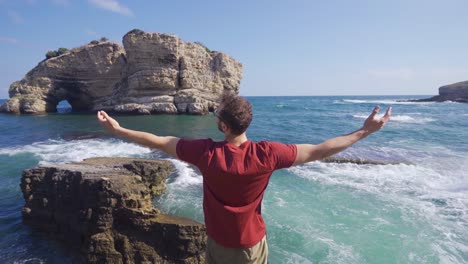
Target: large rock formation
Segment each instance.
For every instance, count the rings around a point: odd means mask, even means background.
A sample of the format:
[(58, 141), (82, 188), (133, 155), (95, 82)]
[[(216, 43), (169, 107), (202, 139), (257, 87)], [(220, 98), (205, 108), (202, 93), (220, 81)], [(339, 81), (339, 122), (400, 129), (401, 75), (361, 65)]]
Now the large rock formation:
[(460, 102), (468, 103), (468, 81), (463, 81), (465, 82), (460, 82), (440, 87), (439, 90), (439, 95), (430, 98), (417, 100), (413, 100), (411, 101), (424, 102), (428, 102), (432, 101), (439, 102), (447, 101)]
[(238, 93), (242, 74), (242, 65), (226, 54), (209, 50), (201, 44), (185, 42), (173, 34), (147, 33), (140, 30), (132, 30), (123, 37), (123, 48), (117, 44), (108, 42), (87, 45), (70, 51), (62, 55), (42, 61), (21, 80), (11, 84), (9, 91), (10, 99), (0, 107), (0, 111), (12, 113), (34, 113), (55, 112), (57, 104), (64, 99), (71, 104), (73, 111), (87, 111), (106, 110), (112, 112), (147, 114), (154, 113), (177, 113), (204, 114), (216, 107), (219, 95), (225, 91)]
[(24, 171), (21, 181), (21, 188), (26, 202), (22, 212), (24, 222), (43, 230), (81, 251), (84, 263), (203, 263), (206, 244), (205, 226), (191, 220), (164, 214), (152, 205), (151, 198), (153, 194), (159, 194), (165, 191), (165, 179), (173, 168), (169, 161), (121, 158), (93, 158), (77, 163), (46, 166)]

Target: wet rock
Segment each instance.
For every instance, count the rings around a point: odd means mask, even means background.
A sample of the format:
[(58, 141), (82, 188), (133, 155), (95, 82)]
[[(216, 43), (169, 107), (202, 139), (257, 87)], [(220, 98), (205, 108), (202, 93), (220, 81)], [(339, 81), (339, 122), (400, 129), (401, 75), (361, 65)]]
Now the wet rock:
[(78, 250), (85, 263), (203, 263), (206, 244), (205, 226), (192, 220), (161, 213), (151, 202), (152, 196), (165, 192), (165, 180), (174, 168), (169, 161), (123, 158), (93, 158), (76, 163), (51, 165), (25, 170), (21, 182), (21, 187), (25, 201), (22, 213), (24, 223), (44, 231)]

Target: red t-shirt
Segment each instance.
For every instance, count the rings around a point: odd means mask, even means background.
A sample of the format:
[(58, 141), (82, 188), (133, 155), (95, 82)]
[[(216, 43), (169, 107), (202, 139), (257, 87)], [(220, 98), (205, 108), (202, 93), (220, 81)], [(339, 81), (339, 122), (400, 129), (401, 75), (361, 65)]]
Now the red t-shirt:
[(203, 176), (203, 205), (207, 234), (220, 245), (233, 248), (246, 248), (254, 246), (266, 235), (266, 229), (261, 213), (261, 202), (272, 172), (277, 169), (291, 167), (296, 158), (297, 150), (296, 145), (290, 145), (274, 142), (263, 141), (258, 143), (250, 141), (245, 142), (239, 147), (225, 141), (221, 142), (215, 142), (210, 139), (188, 140), (180, 139), (176, 149), (179, 159), (192, 164), (198, 167)]

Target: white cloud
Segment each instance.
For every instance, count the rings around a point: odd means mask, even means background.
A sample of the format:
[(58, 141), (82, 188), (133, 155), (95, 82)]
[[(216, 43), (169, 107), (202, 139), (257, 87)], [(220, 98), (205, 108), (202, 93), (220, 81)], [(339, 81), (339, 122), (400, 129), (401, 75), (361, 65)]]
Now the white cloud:
[(53, 3), (57, 5), (66, 6), (67, 6), (71, 3), (70, 2), (69, 0), (51, 0), (52, 2)]
[(371, 69), (367, 71), (367, 74), (371, 76), (371, 77), (384, 78), (393, 78), (404, 79), (408, 79), (412, 78), (415, 74), (414, 70), (410, 68), (383, 68), (379, 69)]
[(4, 37), (0, 37), (0, 42), (6, 43), (10, 43), (13, 44), (18, 43), (18, 40), (14, 38)]
[(432, 66), (410, 65), (409, 66), (381, 67), (362, 69), (352, 72), (347, 73), (341, 78), (336, 78), (330, 86), (337, 87), (347, 87), (333, 94), (365, 94), (369, 95), (378, 94), (391, 94), (398, 95), (409, 94), (430, 95), (437, 94), (438, 87), (445, 85), (468, 80), (468, 68), (464, 65), (448, 65)]
[[(37, 0), (21, 0), (21, 2), (23, 2), (29, 5), (33, 5), (37, 3), (39, 1)], [(7, 2), (11, 3), (18, 2), (18, 0), (0, 0), (0, 4), (7, 3)]]
[(14, 11), (10, 10), (8, 10), (8, 17), (15, 23), (19, 24), (24, 23), (24, 20), (22, 16), (18, 13)]
[(406, 67), (388, 68), (369, 69), (364, 76), (372, 77), (376, 79), (388, 80), (389, 79), (398, 80), (404, 80), (426, 78), (431, 78), (435, 79), (437, 78), (442, 80), (449, 79), (458, 78), (462, 76), (468, 76), (468, 68), (460, 67), (446, 67), (442, 66), (440, 67), (419, 67), (410, 68)]
[(88, 0), (89, 2), (90, 3), (100, 8), (113, 12), (128, 16), (133, 16), (133, 12), (127, 7), (121, 4), (116, 0)]
[(96, 32), (92, 30), (87, 29), (86, 31), (85, 29), (85, 32), (86, 34), (91, 36), (94, 37), (99, 37), (99, 34)]
[(449, 76), (456, 76), (463, 75), (468, 76), (468, 68), (458, 67), (435, 67), (437, 68), (432, 68), (428, 70), (428, 73), (432, 75)]

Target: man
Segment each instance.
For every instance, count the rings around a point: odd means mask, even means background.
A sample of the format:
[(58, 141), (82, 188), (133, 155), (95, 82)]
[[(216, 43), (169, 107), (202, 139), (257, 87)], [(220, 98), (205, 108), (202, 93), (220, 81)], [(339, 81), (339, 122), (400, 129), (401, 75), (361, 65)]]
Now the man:
[(163, 137), (144, 132), (130, 130), (119, 126), (118, 122), (102, 111), (97, 112), (97, 119), (107, 130), (118, 136), (149, 147), (159, 149), (178, 159), (192, 164), (198, 167), (203, 176), (203, 207), (208, 238), (206, 256), (206, 263), (267, 263), (268, 249), (266, 241), (266, 229), (261, 213), (261, 203), (272, 172), (275, 170), (322, 159), (342, 151), (370, 134), (379, 130), (387, 123), (391, 115), (391, 107), (382, 118), (375, 118), (380, 108), (376, 106), (360, 129), (347, 135), (334, 138), (317, 145), (305, 144), (285, 144), (274, 142), (252, 142), (247, 139), (246, 131), (252, 120), (252, 106), (247, 100), (234, 94), (227, 93), (222, 96), (218, 109), (214, 113), (217, 118), (218, 129), (224, 134), (225, 140), (221, 142), (216, 142), (210, 139), (187, 140), (169, 136)]

